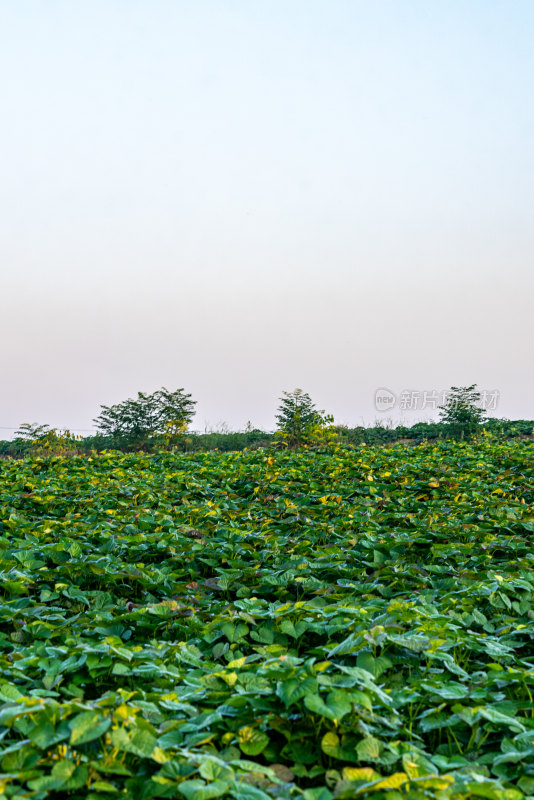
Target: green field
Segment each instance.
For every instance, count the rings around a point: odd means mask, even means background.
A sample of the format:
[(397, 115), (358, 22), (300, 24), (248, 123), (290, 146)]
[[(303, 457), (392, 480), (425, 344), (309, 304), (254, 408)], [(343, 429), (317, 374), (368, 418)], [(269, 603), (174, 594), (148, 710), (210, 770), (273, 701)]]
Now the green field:
[(153, 798), (264, 800), (273, 797), (332, 798), (516, 798), (534, 796), (534, 535), (532, 442), (481, 438), (473, 444), (446, 442), (408, 447), (342, 447), (329, 451), (154, 454), (103, 453), (97, 456), (0, 461), (1, 626), (0, 631), (0, 798)]

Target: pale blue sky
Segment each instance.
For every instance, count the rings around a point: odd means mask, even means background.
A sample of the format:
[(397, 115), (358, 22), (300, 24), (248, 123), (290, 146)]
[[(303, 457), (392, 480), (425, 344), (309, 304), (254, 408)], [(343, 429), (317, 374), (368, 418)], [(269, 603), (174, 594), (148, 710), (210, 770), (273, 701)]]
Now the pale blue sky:
[[(501, 392), (499, 416), (533, 418), (532, 341), (534, 162), (534, 4), (528, 0), (328, 0), (243, 0), (32, 2), (0, 2), (0, 49), (1, 169), (0, 196), (2, 287), (0, 425), (9, 427), (27, 420), (88, 429), (101, 404), (117, 403), (140, 390), (185, 387), (198, 402), (197, 429), (224, 420), (234, 429), (248, 422), (271, 429), (280, 392), (300, 386), (342, 423), (358, 424), (379, 418), (372, 401), (376, 387), (425, 391), (472, 383)], [(411, 423), (425, 415), (411, 412), (404, 417)]]

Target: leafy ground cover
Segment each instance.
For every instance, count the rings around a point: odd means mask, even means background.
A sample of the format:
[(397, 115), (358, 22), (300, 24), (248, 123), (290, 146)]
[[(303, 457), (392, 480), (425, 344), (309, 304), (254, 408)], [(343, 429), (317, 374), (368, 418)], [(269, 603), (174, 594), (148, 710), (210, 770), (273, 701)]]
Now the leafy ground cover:
[(326, 800), (336, 798), (491, 798), (509, 800), (534, 795), (534, 582), (532, 442), (482, 439), (472, 444), (444, 442), (414, 446), (339, 448), (333, 451), (158, 454), (103, 453), (96, 457), (40, 458), (0, 462), (0, 798), (153, 798), (267, 800), (272, 797)]

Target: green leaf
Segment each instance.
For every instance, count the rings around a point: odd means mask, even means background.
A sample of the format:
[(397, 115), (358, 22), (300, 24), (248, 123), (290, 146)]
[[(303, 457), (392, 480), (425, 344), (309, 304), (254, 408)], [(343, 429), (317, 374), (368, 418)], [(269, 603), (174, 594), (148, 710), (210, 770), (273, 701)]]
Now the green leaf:
[(240, 749), (247, 755), (258, 755), (265, 749), (269, 742), (269, 737), (263, 732), (250, 726), (245, 726), (238, 731), (238, 740)]
[(236, 625), (232, 623), (225, 623), (221, 629), (224, 634), (230, 642), (238, 642), (249, 633), (249, 627), (244, 623), (239, 623)]
[(352, 689), (348, 692), (348, 696), (353, 704), (360, 705), (371, 712), (372, 709), (372, 702), (368, 694), (362, 691)]
[(474, 796), (487, 798), (489, 800), (522, 800), (523, 796), (522, 792), (512, 789), (505, 789), (495, 784), (489, 782), (481, 782), (469, 781), (465, 783), (465, 789)]
[(72, 762), (68, 760), (63, 760), (56, 763), (52, 768), (52, 777), (60, 779), (64, 783), (70, 779), (75, 771), (76, 765)]
[(186, 800), (211, 800), (211, 798), (219, 797), (227, 792), (228, 788), (228, 783), (221, 781), (217, 781), (207, 784), (202, 780), (196, 779), (191, 779), (178, 784), (178, 789), (186, 798)]
[(326, 755), (339, 760), (352, 762), (356, 762), (357, 758), (355, 753), (343, 747), (340, 738), (333, 732), (328, 732), (321, 738), (321, 748)]
[(106, 781), (96, 781), (91, 783), (91, 788), (92, 792), (116, 793), (120, 790), (116, 786)]
[(383, 746), (379, 740), (372, 736), (368, 736), (360, 741), (356, 746), (356, 750), (359, 760), (373, 763), (377, 762), (380, 758)]
[(75, 745), (85, 744), (100, 737), (107, 731), (111, 724), (111, 718), (103, 719), (95, 712), (90, 711), (83, 712), (75, 716), (69, 723), (71, 732), (70, 737), (70, 744)]
[(459, 683), (453, 682), (438, 684), (431, 684), (427, 682), (422, 682), (421, 686), (431, 693), (436, 694), (445, 699), (461, 699), (467, 697), (469, 693), (468, 688), (464, 685)]
[(213, 758), (208, 757), (202, 761), (199, 768), (199, 772), (202, 778), (211, 781), (219, 779), (224, 780), (231, 780), (234, 776), (234, 771), (223, 761)]
[(304, 800), (332, 800), (333, 794), (325, 787), (320, 787), (305, 789), (303, 793)]
[(340, 643), (328, 651), (327, 655), (329, 659), (336, 656), (345, 655), (350, 654), (360, 649), (362, 645), (362, 634), (359, 632), (350, 635)]
[(321, 741), (321, 747), (323, 751), (328, 755), (332, 755), (334, 751), (339, 749), (340, 743), (340, 739), (336, 734), (332, 732), (327, 732), (323, 737)]
[(27, 784), (30, 789), (35, 792), (41, 792), (43, 791), (48, 792), (62, 787), (63, 783), (62, 778), (56, 778), (51, 775), (46, 775), (28, 781)]
[(369, 653), (360, 653), (357, 658), (357, 666), (370, 672), (373, 677), (376, 678), (380, 677), (384, 672), (392, 666), (392, 662), (387, 658), (383, 656), (380, 656), (376, 658)]
[(310, 694), (305, 696), (304, 701), (307, 708), (312, 712), (336, 721), (340, 721), (343, 717), (351, 711), (351, 702), (349, 697), (342, 692), (334, 691), (328, 694), (325, 701), (319, 694)]
[(317, 680), (310, 676), (300, 678), (292, 678), (288, 680), (279, 682), (277, 686), (277, 694), (288, 708), (306, 695), (317, 691)]
[(0, 695), (3, 699), (8, 700), (12, 700), (16, 701), (20, 700), (23, 696), (16, 686), (9, 684), (3, 684), (0, 688)]
[(152, 757), (157, 747), (157, 739), (148, 730), (135, 730), (128, 732), (123, 728), (117, 728), (111, 732), (111, 738), (112, 744), (120, 750), (132, 753), (141, 757)]
[(71, 732), (68, 723), (61, 723), (56, 729), (48, 720), (43, 720), (28, 732), (28, 738), (40, 748), (44, 750), (61, 741), (69, 737)]
[(505, 725), (515, 731), (525, 731), (525, 726), (517, 719), (501, 712), (491, 707), (485, 706), (478, 709), (481, 715), (486, 719), (494, 723)]
[(237, 800), (272, 800), (271, 796), (255, 786), (247, 784), (248, 783), (235, 781), (230, 783), (230, 788), (231, 796)]
[(281, 621), (280, 630), (285, 634), (290, 636), (295, 639), (299, 638), (306, 632), (307, 628), (307, 624), (303, 621), (298, 622), (294, 623), (290, 620), (286, 618)]
[(534, 777), (527, 776), (523, 776), (518, 780), (518, 785), (522, 792), (528, 795), (534, 794)]
[(129, 667), (121, 662), (117, 661), (113, 664), (112, 674), (117, 675), (128, 675), (131, 671)]

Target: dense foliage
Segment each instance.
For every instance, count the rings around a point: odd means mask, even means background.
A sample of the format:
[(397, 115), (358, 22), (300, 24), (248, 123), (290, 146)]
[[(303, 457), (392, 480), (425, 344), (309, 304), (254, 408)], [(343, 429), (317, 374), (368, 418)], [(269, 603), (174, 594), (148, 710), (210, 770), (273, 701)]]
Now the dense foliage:
[[(402, 441), (417, 443), (428, 440), (453, 438), (450, 426), (442, 422), (422, 422), (409, 426), (395, 426), (383, 424), (369, 427), (360, 426), (352, 428), (341, 426), (329, 426), (337, 435), (337, 439), (340, 444), (386, 444)], [(171, 441), (171, 447), (182, 452), (205, 452), (213, 450), (228, 452), (274, 445), (277, 435), (257, 429), (236, 432), (225, 432), (217, 431), (202, 433), (189, 431), (186, 435), (178, 437), (177, 441)], [(66, 450), (69, 454), (84, 453), (106, 449), (120, 449), (126, 452), (140, 448), (138, 444), (131, 446), (119, 437), (97, 435), (74, 439), (56, 432), (55, 437), (63, 440), (64, 444), (61, 452)], [(534, 420), (510, 420), (491, 418), (484, 421), (484, 430), (498, 436), (510, 438), (532, 436), (534, 428)], [(29, 454), (42, 454), (43, 440), (32, 441), (22, 437), (9, 441), (0, 441), (0, 456), (15, 457), (22, 457)], [(154, 443), (144, 443), (142, 448), (145, 453), (161, 448), (161, 442), (156, 439)], [(57, 452), (58, 448), (52, 446), (54, 442), (54, 433), (50, 432), (46, 438), (52, 451)]]
[(196, 403), (182, 388), (171, 392), (164, 387), (150, 394), (139, 392), (136, 398), (131, 398), (110, 407), (102, 406), (100, 415), (94, 420), (100, 435), (112, 437), (127, 446), (148, 445), (153, 438), (160, 445), (163, 436), (174, 440), (186, 430), (193, 417)]
[(311, 451), (128, 455), (107, 452), (95, 457), (55, 457), (0, 461), (1, 626), (0, 631), (0, 796), (12, 798), (152, 798), (267, 800), (272, 796), (327, 800), (332, 797), (491, 798), (509, 800), (534, 795), (534, 619), (532, 442), (482, 438), (476, 442)]

